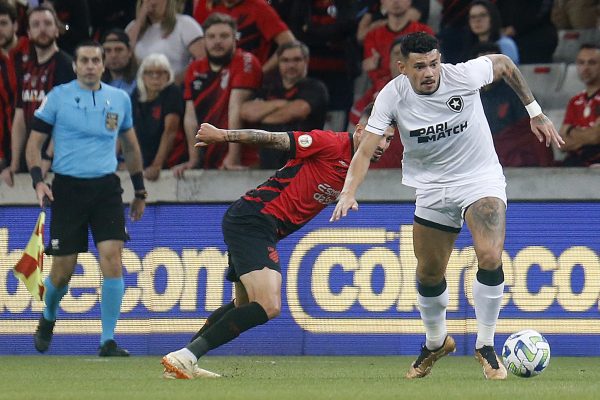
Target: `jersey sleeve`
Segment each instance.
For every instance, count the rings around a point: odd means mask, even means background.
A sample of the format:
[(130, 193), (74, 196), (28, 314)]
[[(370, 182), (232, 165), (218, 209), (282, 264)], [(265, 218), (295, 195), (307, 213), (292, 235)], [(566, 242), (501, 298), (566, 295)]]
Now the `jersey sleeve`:
[(255, 11), (256, 18), (258, 27), (267, 41), (271, 41), (275, 37), (282, 32), (289, 30), (288, 26), (285, 24), (275, 10), (270, 5), (265, 2), (258, 2), (257, 5), (259, 9)]
[(190, 46), (194, 41), (203, 37), (203, 32), (202, 28), (196, 20), (191, 17), (187, 15), (179, 15), (177, 24), (181, 24), (179, 31), (181, 35), (182, 41), (186, 48)]
[(55, 73), (53, 87), (58, 85), (70, 82), (76, 78), (76, 74), (73, 70), (73, 59), (67, 54), (61, 51), (57, 55), (57, 60)]
[(133, 127), (132, 108), (131, 100), (127, 94), (123, 91), (124, 97), (123, 95), (124, 100), (123, 101), (124, 113), (123, 122), (120, 128), (119, 133), (123, 133)]
[(192, 85), (194, 78), (194, 74), (195, 66), (198, 61), (194, 61), (188, 65), (186, 69), (184, 78), (183, 87), (183, 98), (185, 101), (192, 100)]
[(315, 155), (332, 154), (338, 143), (337, 137), (335, 133), (330, 131), (313, 130), (309, 132), (295, 131), (290, 133), (290, 158), (305, 159), (314, 157)]
[(260, 63), (256, 57), (250, 53), (246, 52), (242, 52), (242, 56), (240, 62), (236, 63), (235, 69), (232, 73), (232, 81), (231, 85), (232, 89), (249, 89), (256, 90), (260, 88), (262, 81), (262, 69)]
[(486, 85), (493, 82), (493, 67), (492, 60), (484, 55), (475, 59), (470, 60), (464, 63), (456, 64), (454, 71), (454, 79), (460, 84), (466, 85), (466, 88), (472, 90), (477, 90)]
[(391, 105), (397, 104), (397, 100), (394, 99), (395, 94), (393, 89), (394, 81), (391, 81), (384, 87), (376, 98), (375, 103), (367, 124), (366, 130), (377, 135), (383, 135), (388, 126), (392, 124), (394, 120), (393, 111)]
[(38, 108), (34, 111), (34, 116), (41, 120), (45, 123), (53, 126), (55, 125), (57, 113), (60, 107), (59, 101), (61, 97), (59, 92), (60, 88), (57, 87), (51, 90), (46, 96)]

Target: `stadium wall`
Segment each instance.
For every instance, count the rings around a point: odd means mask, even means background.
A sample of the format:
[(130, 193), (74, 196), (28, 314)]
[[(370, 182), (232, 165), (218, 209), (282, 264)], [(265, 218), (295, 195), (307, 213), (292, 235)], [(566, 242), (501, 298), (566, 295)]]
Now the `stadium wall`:
[[(282, 315), (214, 352), (218, 354), (281, 354), (286, 355), (375, 354), (380, 355), (415, 354), (424, 336), (416, 305), (415, 260), (412, 250), (412, 191), (399, 185), (399, 171), (372, 171), (361, 193), (361, 210), (336, 224), (329, 224), (330, 209), (325, 211), (303, 229), (281, 242), (278, 248), (284, 276)], [(506, 294), (498, 325), (497, 346), (510, 334), (526, 327), (541, 331), (551, 343), (553, 355), (600, 355), (600, 234), (600, 196), (598, 170), (560, 169), (507, 169), (509, 204), (507, 215), (507, 234), (503, 262), (506, 278)], [(125, 245), (124, 264), (126, 291), (116, 338), (135, 355), (161, 354), (183, 346), (211, 311), (232, 299), (232, 285), (224, 279), (228, 263), (220, 230), (221, 217), (231, 201), (269, 175), (264, 171), (240, 172), (195, 171), (182, 182), (166, 176), (150, 186), (151, 200), (143, 220), (127, 225), (132, 240)], [(13, 276), (11, 270), (26, 244), (40, 210), (32, 204), (33, 194), (27, 176), (19, 176), (20, 189), (0, 188), (0, 354), (34, 354), (32, 336), (42, 307)], [(61, 309), (50, 354), (94, 354), (98, 345), (100, 329), (98, 256), (95, 250), (82, 256)], [(457, 340), (459, 354), (472, 354), (476, 329), (471, 288), (477, 266), (469, 232), (464, 228), (457, 241), (447, 270), (450, 298), (448, 328)], [(46, 273), (52, 260), (45, 257)], [(132, 197), (127, 183), (125, 199)]]

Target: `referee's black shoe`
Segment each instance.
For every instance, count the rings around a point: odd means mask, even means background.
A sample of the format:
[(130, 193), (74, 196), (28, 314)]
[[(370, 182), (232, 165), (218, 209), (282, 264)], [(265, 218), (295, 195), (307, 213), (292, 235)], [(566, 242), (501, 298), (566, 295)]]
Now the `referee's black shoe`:
[(42, 314), (39, 321), (36, 331), (34, 335), (34, 346), (38, 352), (43, 353), (47, 351), (50, 346), (53, 334), (53, 330), (55, 325), (55, 321), (46, 320)]
[(98, 356), (103, 357), (127, 357), (130, 355), (128, 351), (118, 346), (115, 340), (111, 339), (103, 343), (99, 348)]

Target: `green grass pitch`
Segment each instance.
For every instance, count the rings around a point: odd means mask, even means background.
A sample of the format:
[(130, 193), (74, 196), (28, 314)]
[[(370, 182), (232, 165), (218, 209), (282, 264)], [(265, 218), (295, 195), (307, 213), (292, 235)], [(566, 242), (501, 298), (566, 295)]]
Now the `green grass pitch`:
[(306, 399), (312, 400), (325, 399), (414, 399), (418, 400), (451, 399), (511, 400), (516, 399), (597, 399), (600, 392), (600, 358), (552, 358), (548, 369), (539, 377), (524, 379), (510, 375), (507, 381), (484, 381), (478, 362), (472, 357), (448, 357), (438, 362), (428, 378), (410, 381), (402, 378), (413, 357), (266, 357), (262, 356), (226, 357), (205, 357), (199, 366), (225, 375), (220, 379), (172, 380), (163, 379), (160, 357), (133, 357), (126, 359), (103, 359), (96, 357), (54, 356), (0, 356), (0, 399), (71, 399), (84, 400), (107, 399), (166, 399), (173, 400), (192, 399), (263, 400)]

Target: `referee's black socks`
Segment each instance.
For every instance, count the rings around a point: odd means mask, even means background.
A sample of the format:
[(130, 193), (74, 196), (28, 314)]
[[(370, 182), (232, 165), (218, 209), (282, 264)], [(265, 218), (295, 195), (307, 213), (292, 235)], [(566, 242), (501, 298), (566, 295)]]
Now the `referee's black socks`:
[(231, 309), (225, 313), (222, 317), (212, 324), (198, 337), (186, 346), (195, 356), (199, 358), (207, 352), (220, 346), (234, 339), (247, 330), (259, 325), (266, 323), (269, 319), (266, 312), (260, 304), (256, 302), (252, 302), (239, 307)]

